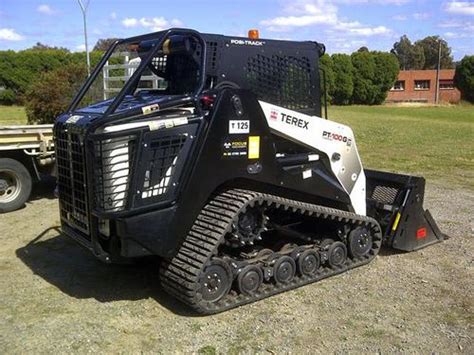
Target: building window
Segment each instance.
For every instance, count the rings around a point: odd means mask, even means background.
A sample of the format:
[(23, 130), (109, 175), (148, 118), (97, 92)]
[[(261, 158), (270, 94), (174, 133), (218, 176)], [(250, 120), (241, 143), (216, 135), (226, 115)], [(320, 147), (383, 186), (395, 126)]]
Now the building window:
[(439, 81), (439, 88), (442, 89), (454, 89), (454, 84), (453, 80), (449, 79), (444, 79)]
[(430, 80), (415, 80), (414, 85), (415, 83), (414, 88), (416, 90), (429, 90), (430, 88)]
[(405, 89), (405, 81), (403, 80), (397, 80), (394, 85), (391, 89), (391, 91), (404, 91)]

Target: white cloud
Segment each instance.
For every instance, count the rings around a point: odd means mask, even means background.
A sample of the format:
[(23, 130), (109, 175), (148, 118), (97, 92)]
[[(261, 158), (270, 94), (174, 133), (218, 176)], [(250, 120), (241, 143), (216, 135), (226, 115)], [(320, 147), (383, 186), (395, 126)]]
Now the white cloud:
[(392, 17), (393, 20), (400, 21), (406, 21), (408, 17), (405, 15), (396, 15)]
[(474, 33), (470, 32), (445, 32), (444, 35), (446, 38), (453, 39), (468, 38), (472, 38), (474, 37)]
[(395, 5), (400, 6), (408, 3), (412, 0), (334, 0), (334, 3), (335, 2), (343, 4), (368, 4), (370, 3), (382, 5)]
[(352, 22), (346, 22), (340, 19), (338, 15), (338, 10), (337, 6), (329, 1), (319, 0), (296, 0), (289, 5), (285, 6), (282, 11), (285, 15), (269, 19), (263, 20), (259, 23), (270, 31), (279, 32), (289, 31), (296, 27), (304, 27), (318, 25), (326, 25), (326, 31), (343, 31), (349, 35), (364, 36), (385, 35), (393, 32), (385, 26), (371, 26), (362, 24), (356, 21)]
[(85, 44), (82, 44), (78, 45), (74, 47), (75, 51), (80, 52), (84, 52), (85, 50)]
[(450, 1), (452, 2), (448, 2), (445, 6), (445, 9), (448, 13), (464, 15), (474, 15), (474, 2), (460, 1)]
[(423, 12), (425, 13), (415, 13), (413, 14), (413, 18), (417, 20), (423, 20), (427, 19), (432, 15), (429, 13)]
[(126, 18), (122, 20), (122, 25), (128, 28), (142, 27), (154, 31), (159, 31), (171, 27), (179, 27), (183, 25), (181, 21), (177, 19), (168, 20), (163, 17), (157, 17), (149, 18), (143, 17), (139, 19), (135, 18)]
[(112, 12), (110, 15), (110, 17), (113, 21), (114, 20), (118, 17), (117, 16), (116, 12)]
[(8, 28), (0, 28), (0, 40), (7, 41), (20, 41), (24, 39), (24, 36), (21, 35), (17, 33), (14, 29)]
[(128, 28), (131, 27), (136, 27), (138, 23), (138, 20), (135, 18), (126, 18), (122, 20), (122, 24), (126, 27)]
[(38, 12), (47, 15), (54, 15), (56, 13), (49, 5), (45, 4), (42, 4), (38, 6), (37, 9)]
[(302, 27), (320, 24), (332, 25), (337, 23), (337, 7), (329, 2), (321, 0), (310, 1), (308, 0), (296, 0), (282, 9), (285, 16), (281, 16), (270, 19), (262, 20), (260, 24), (266, 27), (271, 31), (287, 31), (294, 27)]
[(355, 20), (354, 22), (339, 22), (336, 29), (346, 32), (350, 35), (366, 36), (383, 35), (391, 34), (391, 30), (384, 26), (377, 26), (375, 27), (365, 26)]
[[(456, 29), (456, 34), (466, 33), (470, 35), (465, 37), (474, 37), (474, 22), (468, 21), (462, 21), (464, 22), (456, 21), (447, 21), (449, 22), (444, 22), (439, 24), (438, 27), (442, 28), (451, 29)], [(454, 38), (454, 34), (453, 30), (450, 31), (445, 33), (449, 33), (452, 38)]]

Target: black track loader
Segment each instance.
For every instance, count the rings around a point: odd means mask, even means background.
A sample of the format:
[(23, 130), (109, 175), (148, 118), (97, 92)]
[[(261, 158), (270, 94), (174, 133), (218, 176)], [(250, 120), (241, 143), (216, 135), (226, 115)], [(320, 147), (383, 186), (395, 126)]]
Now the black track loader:
[(351, 127), (321, 118), (319, 59), (325, 49), (321, 43), (284, 41), (205, 34), (186, 29), (171, 29), (115, 42), (102, 59), (64, 114), (59, 117), (54, 127), (60, 210), (62, 230), (105, 262), (121, 262), (148, 255), (161, 256), (160, 279), (165, 290), (201, 313), (215, 313), (328, 277), (368, 263), (374, 259), (383, 244), (405, 251), (415, 250), (444, 239), (429, 212), (423, 210), (424, 178), (366, 170), (362, 166)]

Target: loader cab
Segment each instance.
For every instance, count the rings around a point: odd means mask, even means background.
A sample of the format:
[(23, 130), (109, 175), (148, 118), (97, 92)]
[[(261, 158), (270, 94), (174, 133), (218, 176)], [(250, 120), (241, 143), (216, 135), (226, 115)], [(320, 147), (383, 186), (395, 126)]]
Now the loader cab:
[(137, 115), (144, 106), (157, 105), (161, 107), (184, 103), (191, 106), (198, 106), (199, 96), (210, 90), (216, 91), (227, 87), (251, 90), (261, 100), (307, 114), (321, 116), (321, 104), (319, 58), (324, 52), (324, 45), (313, 41), (300, 42), (243, 38), (211, 34), (202, 34), (192, 30), (182, 29), (164, 31), (117, 41), (109, 49), (68, 108), (68, 113), (87, 113), (99, 115), (103, 123), (110, 122), (119, 117)]
[(204, 42), (196, 32), (175, 30), (136, 37), (118, 41), (112, 45), (81, 89), (68, 109), (68, 113), (100, 115), (102, 120), (111, 116), (135, 115), (142, 107), (180, 100), (184, 97), (195, 97), (202, 89), (204, 85), (204, 54), (202, 50), (205, 46)]

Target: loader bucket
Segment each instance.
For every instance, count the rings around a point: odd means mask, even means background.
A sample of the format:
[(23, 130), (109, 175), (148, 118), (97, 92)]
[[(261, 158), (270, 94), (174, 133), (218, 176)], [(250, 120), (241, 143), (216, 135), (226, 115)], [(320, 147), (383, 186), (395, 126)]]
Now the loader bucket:
[(406, 251), (414, 251), (435, 243), (443, 241), (446, 237), (440, 230), (429, 211), (423, 209), (423, 204), (425, 189), (425, 179), (421, 177), (390, 173), (372, 170), (365, 170), (367, 183), (367, 214), (379, 221), (384, 233), (383, 244), (396, 249)]

